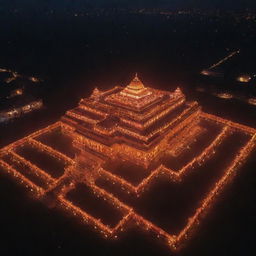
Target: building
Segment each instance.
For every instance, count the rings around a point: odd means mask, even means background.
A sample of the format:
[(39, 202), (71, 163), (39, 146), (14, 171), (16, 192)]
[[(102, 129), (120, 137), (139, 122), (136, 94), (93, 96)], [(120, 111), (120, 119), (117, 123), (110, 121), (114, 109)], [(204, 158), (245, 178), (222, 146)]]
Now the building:
[(110, 90), (103, 92), (95, 89), (90, 97), (81, 100), (78, 107), (67, 112), (61, 121), (69, 126), (71, 135), (74, 139), (74, 143), (79, 152), (78, 159), (98, 158), (125, 159), (147, 168), (151, 162), (156, 160), (166, 148), (169, 143), (175, 138), (191, 131), (198, 122), (201, 110), (197, 102), (186, 102), (185, 96), (179, 88), (172, 92), (162, 91), (151, 88), (145, 87), (137, 76), (124, 88), (118, 86)]

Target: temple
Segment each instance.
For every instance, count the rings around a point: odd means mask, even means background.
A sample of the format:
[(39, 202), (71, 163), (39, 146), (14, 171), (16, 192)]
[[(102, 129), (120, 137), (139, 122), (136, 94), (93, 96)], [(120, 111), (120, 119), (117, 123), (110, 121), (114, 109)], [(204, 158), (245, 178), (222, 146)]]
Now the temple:
[(167, 147), (172, 144), (172, 140), (197, 124), (199, 119), (199, 114), (201, 110), (197, 102), (186, 102), (185, 96), (179, 88), (172, 92), (158, 90), (151, 88), (145, 87), (136, 74), (134, 78), (125, 88), (117, 86), (110, 90), (102, 92), (96, 88), (90, 97), (81, 100), (78, 107), (67, 112), (61, 121), (70, 127), (70, 133), (74, 139), (74, 144), (78, 151), (78, 161), (84, 161), (81, 159), (96, 158), (106, 159), (114, 159), (116, 158), (131, 161), (146, 168), (152, 161), (156, 160)]
[(253, 162), (243, 165), (247, 160), (256, 156), (256, 129), (203, 112), (197, 102), (188, 102), (179, 88), (171, 92), (146, 87), (137, 76), (125, 87), (117, 86), (105, 92), (95, 88), (90, 97), (82, 99), (77, 107), (66, 112), (60, 121), (54, 123), (6, 146), (0, 150), (0, 172), (7, 173), (27, 188), (34, 197), (43, 201), (51, 207), (55, 206), (79, 219), (82, 223), (90, 226), (105, 238), (115, 239), (123, 232), (135, 227), (146, 232), (155, 239), (169, 246), (172, 251), (182, 248), (225, 187), (242, 168), (252, 168)]

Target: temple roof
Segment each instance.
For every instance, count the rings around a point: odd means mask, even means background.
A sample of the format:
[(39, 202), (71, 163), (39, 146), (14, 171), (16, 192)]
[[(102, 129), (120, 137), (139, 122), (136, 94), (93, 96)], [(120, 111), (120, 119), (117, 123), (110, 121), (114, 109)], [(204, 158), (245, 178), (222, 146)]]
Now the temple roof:
[(139, 79), (137, 74), (136, 74), (132, 81), (125, 87), (119, 91), (119, 92), (108, 95), (104, 100), (109, 103), (113, 104), (119, 107), (126, 108), (133, 111), (142, 111), (146, 108), (155, 103), (158, 102), (162, 101), (164, 96), (169, 97), (170, 97), (169, 94), (159, 90), (155, 90), (151, 88), (147, 87), (144, 86), (140, 79)]
[(136, 99), (140, 99), (151, 94), (152, 92), (147, 88), (146, 88), (138, 77), (137, 72), (133, 80), (122, 90), (120, 94), (124, 96), (130, 97)]
[(144, 85), (143, 84), (139, 78), (138, 77), (137, 73), (136, 73), (134, 78), (133, 79), (130, 83), (131, 84), (128, 84), (126, 88), (131, 90), (138, 91), (136, 90), (141, 90), (145, 89)]

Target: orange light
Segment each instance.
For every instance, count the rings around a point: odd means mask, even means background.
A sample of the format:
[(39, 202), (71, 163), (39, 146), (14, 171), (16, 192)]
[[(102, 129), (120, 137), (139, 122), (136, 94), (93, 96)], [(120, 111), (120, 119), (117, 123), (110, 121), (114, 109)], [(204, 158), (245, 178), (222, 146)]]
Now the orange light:
[[(89, 225), (103, 237), (116, 239), (119, 233), (126, 231), (130, 225), (135, 225), (144, 231), (153, 233), (157, 239), (162, 239), (173, 250), (177, 250), (190, 236), (192, 231), (200, 222), (203, 216), (226, 185), (236, 173), (241, 164), (245, 162), (250, 152), (255, 148), (256, 140), (256, 129), (241, 125), (219, 117), (202, 112), (197, 102), (187, 103), (184, 96), (180, 90), (170, 93), (142, 87), (136, 79), (131, 90), (145, 90), (152, 92), (141, 98), (132, 98), (138, 104), (133, 108), (121, 99), (131, 98), (127, 95), (119, 95), (123, 88), (116, 87), (106, 92), (95, 90), (92, 97), (81, 100), (77, 109), (69, 110), (60, 121), (36, 132), (1, 149), (0, 154), (0, 166), (28, 188), (33, 195), (40, 197), (53, 190), (58, 207), (80, 219), (82, 223)], [(223, 175), (206, 196), (182, 229), (176, 234), (170, 234), (137, 213), (135, 209), (129, 205), (124, 203), (118, 198), (97, 185), (96, 181), (100, 177), (118, 185), (129, 194), (140, 197), (143, 192), (151, 188), (151, 184), (161, 176), (172, 182), (183, 182), (187, 174), (207, 159), (213, 156), (218, 147), (232, 131), (239, 131), (250, 136), (249, 140), (237, 153), (234, 158), (226, 168)], [(222, 128), (216, 136), (202, 152), (181, 168), (175, 171), (161, 164), (149, 173), (139, 184), (135, 185), (123, 178), (103, 168), (103, 164), (109, 160), (118, 158), (128, 160), (146, 168), (165, 152), (171, 140), (173, 148), (169, 149), (173, 156), (184, 150), (189, 150), (188, 143), (204, 131), (199, 125), (199, 120), (207, 120), (216, 124)], [(69, 191), (75, 188), (78, 183), (85, 183), (93, 192), (95, 196), (101, 198), (121, 212), (122, 216), (121, 220), (113, 227), (108, 226), (70, 201), (66, 196)], [(64, 174), (60, 178), (55, 178), (17, 153), (17, 147), (28, 144), (62, 162), (66, 166)], [(79, 151), (75, 158), (73, 159), (38, 140), (39, 136), (49, 133), (58, 128), (72, 139), (74, 147)], [(25, 165), (47, 184), (45, 187), (38, 186), (5, 161), (6, 153), (13, 160)], [(85, 171), (79, 167), (82, 163), (87, 164), (91, 172)], [(117, 117), (109, 121), (110, 116)]]

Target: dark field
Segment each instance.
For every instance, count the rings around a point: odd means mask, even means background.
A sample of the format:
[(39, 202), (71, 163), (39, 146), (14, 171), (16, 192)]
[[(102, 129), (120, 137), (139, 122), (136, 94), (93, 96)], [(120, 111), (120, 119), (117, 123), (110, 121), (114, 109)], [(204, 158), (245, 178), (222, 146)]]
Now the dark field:
[(61, 131), (62, 130), (58, 128), (51, 131), (48, 133), (43, 134), (35, 138), (39, 141), (66, 155), (71, 158), (74, 158), (75, 156), (75, 152), (76, 152), (72, 144), (72, 139), (68, 136), (62, 133)]
[(173, 183), (165, 177), (156, 178), (146, 191), (138, 198), (131, 195), (129, 196), (123, 192), (121, 188), (117, 189), (117, 185), (114, 185), (108, 181), (99, 180), (95, 183), (115, 195), (122, 201), (134, 207), (135, 211), (158, 225), (163, 229), (172, 234), (176, 234), (185, 226), (187, 219), (193, 215), (196, 208), (200, 206), (200, 203), (214, 185), (224, 174), (228, 165), (232, 160), (242, 146), (248, 141), (248, 137), (238, 133), (236, 133), (229, 136), (217, 147), (216, 152), (212, 157), (203, 162), (203, 164), (197, 166), (184, 177), (181, 183)]
[(17, 148), (16, 152), (26, 159), (33, 163), (34, 164), (41, 169), (48, 173), (54, 178), (58, 178), (63, 175), (65, 166), (63, 162), (55, 158), (49, 154), (45, 152), (43, 152), (34, 147), (29, 144), (24, 144), (26, 145), (22, 145), (22, 147)]
[(77, 206), (85, 211), (97, 219), (100, 219), (103, 223), (104, 224), (109, 226), (113, 228), (114, 227), (118, 224), (118, 222), (122, 219), (123, 215), (118, 209), (106, 201), (105, 201), (103, 197), (100, 197), (96, 196), (90, 188), (84, 184), (77, 184), (76, 188), (73, 190), (69, 191), (66, 197), (73, 203)]

